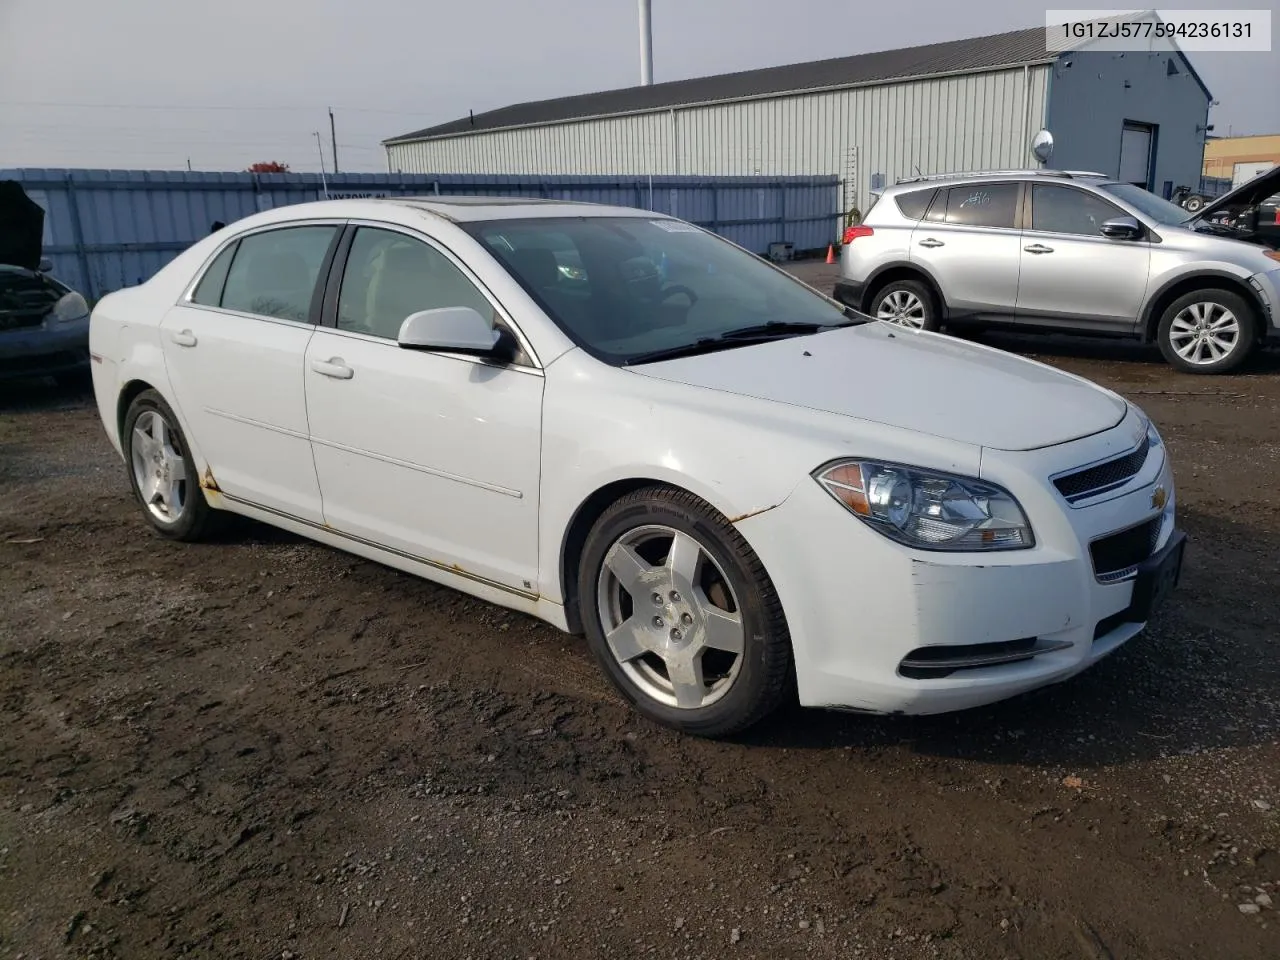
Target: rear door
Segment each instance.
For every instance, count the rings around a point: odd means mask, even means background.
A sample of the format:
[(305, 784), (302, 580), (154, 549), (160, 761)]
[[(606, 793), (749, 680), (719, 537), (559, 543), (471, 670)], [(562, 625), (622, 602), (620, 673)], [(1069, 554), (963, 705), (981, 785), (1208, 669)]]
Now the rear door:
[(1017, 298), (1020, 243), (1017, 215), (1021, 186), (1018, 181), (995, 181), (953, 186), (939, 190), (924, 220), (912, 234), (911, 257), (927, 269), (941, 288), (951, 318), (977, 317), (1012, 319)]
[(177, 407), (224, 496), (316, 523), (322, 522), (320, 493), (309, 441), (303, 379), (304, 355), (320, 314), (320, 284), (339, 233), (338, 223), (312, 223), (260, 230), (232, 240), (215, 257), (189, 296), (165, 316), (161, 331), (164, 356)]
[(1023, 237), (1017, 305), (1017, 320), (1030, 325), (1052, 325), (1064, 322), (1077, 329), (1128, 332), (1134, 328), (1145, 296), (1150, 268), (1150, 241), (1144, 236), (1135, 240), (1108, 239), (1100, 233), (1105, 220), (1129, 216), (1125, 211), (1093, 193), (1060, 183), (1030, 183), (1029, 205)]

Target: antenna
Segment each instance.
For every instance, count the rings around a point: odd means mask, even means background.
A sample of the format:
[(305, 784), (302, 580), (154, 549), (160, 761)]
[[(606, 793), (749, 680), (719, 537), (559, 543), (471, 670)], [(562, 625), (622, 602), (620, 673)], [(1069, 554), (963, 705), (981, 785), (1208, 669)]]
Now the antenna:
[(641, 85), (646, 86), (653, 85), (652, 35), (652, 17), (651, 0), (638, 0), (640, 39)]
[(325, 177), (325, 169), (322, 145), (321, 136), (319, 131), (313, 131), (316, 140), (320, 163), (320, 172), (323, 192), (326, 200), (330, 198)]

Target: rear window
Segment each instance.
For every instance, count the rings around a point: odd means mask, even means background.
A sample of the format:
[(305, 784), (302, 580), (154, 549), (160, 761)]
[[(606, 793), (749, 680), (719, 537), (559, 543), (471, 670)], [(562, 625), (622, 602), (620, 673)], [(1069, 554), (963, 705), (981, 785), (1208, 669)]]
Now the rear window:
[(896, 198), (897, 206), (904, 217), (914, 220), (922, 220), (935, 193), (935, 189), (923, 189), (900, 194)]

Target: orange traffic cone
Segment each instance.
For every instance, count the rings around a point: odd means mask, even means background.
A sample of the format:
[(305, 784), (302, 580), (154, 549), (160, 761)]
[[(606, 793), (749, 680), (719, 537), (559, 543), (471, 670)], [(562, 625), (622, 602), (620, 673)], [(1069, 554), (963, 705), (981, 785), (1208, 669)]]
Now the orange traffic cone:
[(837, 262), (835, 257), (833, 244), (829, 244), (828, 253), (826, 259), (826, 264), (834, 264)]

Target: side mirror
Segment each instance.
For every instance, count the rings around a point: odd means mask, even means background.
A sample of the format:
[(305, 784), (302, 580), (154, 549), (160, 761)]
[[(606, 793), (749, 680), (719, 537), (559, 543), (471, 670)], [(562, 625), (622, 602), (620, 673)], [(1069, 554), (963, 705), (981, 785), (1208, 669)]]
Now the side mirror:
[(412, 314), (403, 321), (398, 336), (398, 343), (401, 348), (451, 352), (482, 356), (493, 356), (502, 338), (501, 333), (477, 311), (469, 307), (457, 306), (420, 311)]
[(1102, 235), (1111, 239), (1122, 240), (1137, 240), (1143, 235), (1143, 228), (1141, 224), (1136, 218), (1129, 216), (1124, 216), (1107, 220), (1101, 226), (1100, 231)]
[(38, 267), (38, 271), (42, 273), (47, 273), (51, 272), (53, 268), (53, 264), (50, 258), (46, 257), (42, 257), (39, 262)]

